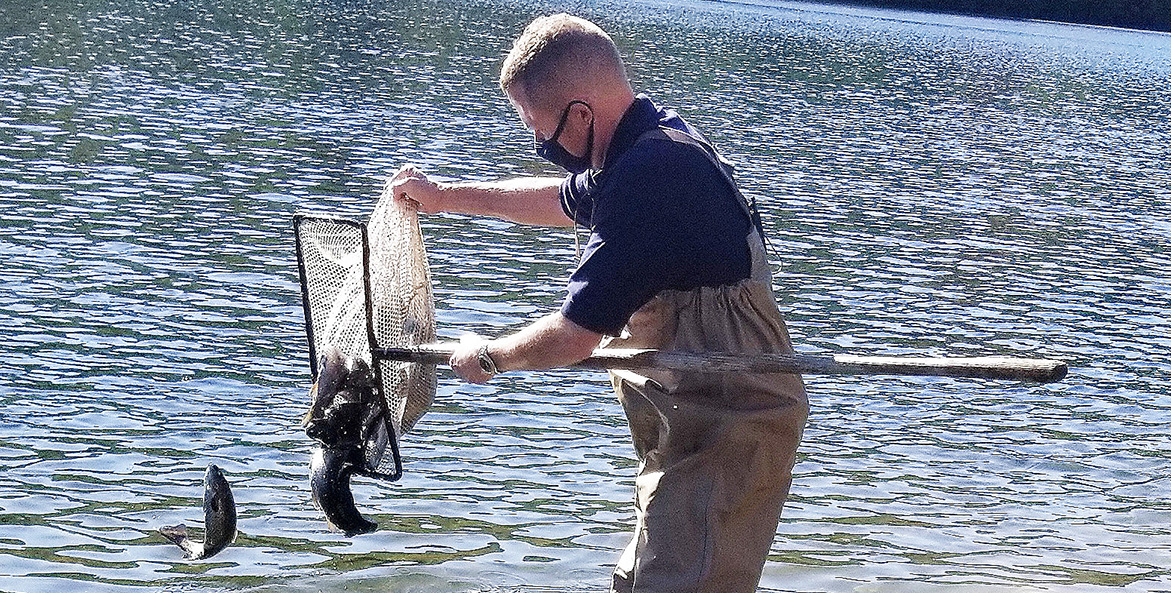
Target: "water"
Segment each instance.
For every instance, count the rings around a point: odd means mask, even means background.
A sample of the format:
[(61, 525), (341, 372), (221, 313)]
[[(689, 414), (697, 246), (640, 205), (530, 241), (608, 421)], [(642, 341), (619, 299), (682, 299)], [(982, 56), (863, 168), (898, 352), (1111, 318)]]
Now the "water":
[[(493, 76), (512, 38), (533, 15), (568, 8), (598, 20), (620, 40), (637, 86), (682, 111), (737, 163), (745, 190), (760, 201), (773, 245), (778, 293), (802, 353), (1037, 356), (1066, 359), (1074, 367), (1066, 381), (1043, 387), (972, 380), (808, 377), (812, 410), (793, 489), (762, 583), (763, 591), (1171, 592), (1171, 366), (1168, 362), (1171, 218), (1171, 35), (799, 4), (452, 2), (52, 0), (0, 0), (0, 323), (4, 344), (0, 378), (0, 590), (584, 591), (601, 589), (630, 526), (634, 463), (621, 413), (600, 374), (567, 371), (507, 375), (481, 388), (461, 385), (444, 372), (437, 405), (403, 444), (407, 474), (393, 486), (357, 480), (358, 507), (381, 524), (376, 534), (350, 539), (329, 533), (310, 501), (306, 475), (309, 443), (297, 424), (307, 405), (308, 373), (290, 219), (296, 209), (364, 217), (386, 176), (408, 161), (446, 178), (484, 178), (547, 171), (531, 154), (531, 140), (496, 89)], [(573, 255), (572, 235), (446, 214), (425, 219), (442, 336), (505, 333), (557, 306)], [(201, 522), (202, 470), (211, 461), (225, 468), (237, 496), (241, 534), (235, 545), (208, 562), (188, 563), (153, 530), (162, 525)]]

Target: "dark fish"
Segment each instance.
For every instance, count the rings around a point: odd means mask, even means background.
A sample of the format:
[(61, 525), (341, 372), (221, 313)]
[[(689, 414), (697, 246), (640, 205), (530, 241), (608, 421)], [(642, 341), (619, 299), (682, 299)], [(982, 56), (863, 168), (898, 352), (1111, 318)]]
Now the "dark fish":
[(303, 424), (307, 435), (317, 442), (310, 461), (310, 482), (314, 505), (323, 511), (330, 527), (349, 536), (371, 532), (377, 528), (377, 524), (363, 518), (357, 509), (350, 488), (351, 475), (364, 469), (367, 440), (383, 422), (385, 408), (375, 390), (374, 376), (368, 364), (363, 360), (344, 356), (338, 350), (329, 350), (320, 358), (317, 381), (311, 391), (312, 404)]
[(356, 506), (350, 487), (350, 479), (355, 469), (361, 466), (363, 459), (360, 450), (322, 447), (315, 447), (310, 462), (310, 479), (314, 505), (325, 513), (327, 522), (331, 529), (342, 532), (347, 536), (352, 536), (371, 532), (377, 529), (377, 524), (362, 517)]
[(221, 470), (213, 464), (209, 464), (205, 474), (205, 491), (204, 495), (205, 531), (203, 542), (196, 542), (190, 539), (185, 525), (159, 528), (160, 533), (182, 549), (186, 558), (198, 560), (211, 557), (222, 550), (235, 540), (237, 532), (237, 514), (234, 499), (230, 487)]

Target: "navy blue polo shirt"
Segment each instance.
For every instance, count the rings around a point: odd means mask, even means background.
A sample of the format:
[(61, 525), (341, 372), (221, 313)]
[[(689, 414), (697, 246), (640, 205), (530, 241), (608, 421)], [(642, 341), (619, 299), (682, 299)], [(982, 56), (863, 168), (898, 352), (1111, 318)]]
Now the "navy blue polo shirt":
[(613, 136), (602, 168), (567, 177), (560, 190), (562, 206), (568, 216), (592, 230), (580, 261), (569, 280), (568, 294), (560, 310), (569, 320), (591, 331), (618, 336), (631, 315), (663, 289), (688, 290), (702, 286), (717, 286), (735, 283), (750, 276), (751, 260), (746, 238), (752, 223), (733, 188), (702, 147), (657, 136), (636, 142), (645, 132), (661, 127), (677, 129), (708, 143), (673, 110), (657, 108), (646, 95), (639, 95), (621, 120)]

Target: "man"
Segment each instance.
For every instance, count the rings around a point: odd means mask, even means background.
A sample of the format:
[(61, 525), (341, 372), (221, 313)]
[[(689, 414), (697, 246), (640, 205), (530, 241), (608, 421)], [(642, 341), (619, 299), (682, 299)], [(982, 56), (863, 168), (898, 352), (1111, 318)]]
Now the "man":
[[(525, 125), (534, 131), (539, 154), (571, 172), (567, 178), (528, 178), (485, 183), (435, 183), (414, 167), (405, 167), (389, 182), (396, 198), (414, 200), (424, 212), (451, 211), (550, 226), (585, 225), (592, 231), (561, 308), (513, 335), (498, 339), (464, 344), (450, 357), (453, 370), (466, 381), (485, 382), (498, 372), (559, 367), (583, 360), (606, 339), (606, 346), (746, 353), (793, 351), (775, 303), (757, 215), (736, 188), (730, 170), (702, 135), (672, 111), (659, 108), (631, 89), (619, 52), (608, 35), (589, 21), (563, 14), (534, 20), (515, 42), (503, 65), (500, 84)], [(808, 407), (801, 379), (798, 375), (721, 375), (653, 370), (637, 374), (614, 370), (611, 379), (627, 414), (640, 464), (636, 485), (637, 529), (614, 571), (612, 592), (754, 592), (778, 524)]]

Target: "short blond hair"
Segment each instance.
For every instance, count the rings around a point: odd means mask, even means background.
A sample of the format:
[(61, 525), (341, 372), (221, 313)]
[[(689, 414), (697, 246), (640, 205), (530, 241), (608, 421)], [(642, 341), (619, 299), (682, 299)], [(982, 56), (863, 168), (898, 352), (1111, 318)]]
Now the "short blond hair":
[(528, 101), (539, 107), (561, 109), (558, 104), (568, 99), (566, 95), (574, 92), (580, 84), (596, 81), (601, 77), (626, 80), (626, 74), (619, 50), (609, 35), (598, 26), (584, 19), (563, 13), (539, 18), (531, 22), (515, 41), (502, 66), (500, 77), (500, 88), (507, 94), (516, 89), (521, 90)]

